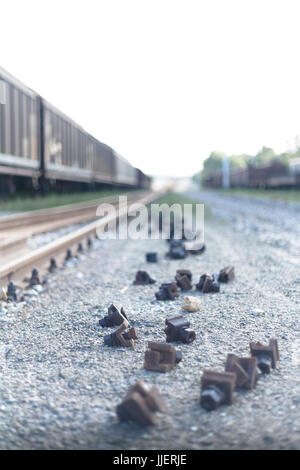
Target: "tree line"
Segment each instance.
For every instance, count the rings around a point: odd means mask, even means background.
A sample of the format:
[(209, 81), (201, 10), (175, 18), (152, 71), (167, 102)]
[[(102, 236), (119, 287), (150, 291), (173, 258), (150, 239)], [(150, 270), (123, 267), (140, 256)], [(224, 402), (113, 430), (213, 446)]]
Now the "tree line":
[[(256, 155), (241, 154), (239, 155), (232, 155), (228, 156), (231, 168), (244, 168), (250, 165), (256, 167), (270, 163), (272, 161), (278, 161), (283, 164), (287, 165), (291, 159), (300, 157), (300, 146), (297, 146), (296, 150), (288, 152), (276, 153), (272, 148), (263, 146), (261, 150), (258, 151)], [(209, 156), (209, 157), (205, 159), (203, 166), (203, 174), (206, 175), (222, 169), (222, 165), (223, 159), (226, 155), (224, 152), (212, 151)]]

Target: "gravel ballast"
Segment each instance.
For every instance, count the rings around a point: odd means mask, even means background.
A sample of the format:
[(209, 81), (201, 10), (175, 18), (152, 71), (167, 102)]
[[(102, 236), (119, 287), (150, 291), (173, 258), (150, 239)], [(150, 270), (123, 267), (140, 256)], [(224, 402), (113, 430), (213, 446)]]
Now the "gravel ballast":
[[(190, 256), (183, 260), (171, 260), (165, 257), (168, 247), (164, 240), (102, 240), (75, 265), (60, 271), (52, 277), (49, 290), (10, 314), (12, 321), (0, 323), (0, 364), (1, 376), (0, 399), (0, 449), (300, 449), (300, 387), (299, 258), (297, 254), (297, 240), (300, 231), (296, 216), (300, 214), (298, 206), (285, 207), (282, 222), (278, 222), (274, 203), (270, 203), (263, 218), (264, 202), (251, 200), (251, 214), (245, 215), (250, 206), (246, 200), (237, 204), (237, 199), (196, 193), (192, 196), (207, 201), (214, 216), (205, 223), (206, 252), (198, 256)], [(249, 341), (268, 342), (271, 337), (278, 338), (280, 357), (278, 368), (260, 379), (255, 389), (236, 393), (234, 404), (208, 413), (200, 407), (200, 380), (203, 369), (208, 368), (223, 371), (227, 353), (249, 356)], [(143, 363), (148, 340), (165, 341), (165, 318), (176, 315), (186, 315), (197, 335), (192, 344), (173, 343), (183, 352), (183, 360), (170, 372), (163, 374), (144, 370)], [(138, 380), (156, 385), (167, 402), (167, 413), (159, 415), (158, 426), (144, 429), (132, 423), (118, 423), (115, 410), (131, 384)], [(161, 283), (173, 281), (177, 268), (192, 270), (194, 285), (204, 272), (214, 273), (229, 264), (234, 265), (236, 277), (233, 282), (221, 285), (221, 293), (203, 294), (195, 290), (184, 292), (174, 301), (158, 302), (154, 295)], [(132, 325), (137, 329), (139, 337), (134, 348), (111, 348), (103, 344), (104, 335), (113, 332), (116, 328), (101, 328), (98, 323), (111, 303), (124, 308)], [(182, 310), (181, 306), (185, 295), (198, 296), (201, 301), (200, 311), (189, 313)], [(146, 270), (157, 284), (143, 286), (132, 285), (137, 270)], [(158, 251), (158, 263), (146, 263), (145, 254), (150, 251)]]

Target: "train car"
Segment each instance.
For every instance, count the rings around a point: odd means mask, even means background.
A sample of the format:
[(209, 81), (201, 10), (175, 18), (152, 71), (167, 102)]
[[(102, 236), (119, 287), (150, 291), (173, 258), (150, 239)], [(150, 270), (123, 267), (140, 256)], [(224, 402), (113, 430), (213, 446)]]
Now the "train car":
[(115, 157), (113, 149), (107, 145), (98, 141), (97, 140), (96, 149), (96, 156), (93, 160), (94, 181), (98, 183), (108, 183), (110, 184), (115, 183), (115, 169), (116, 165), (115, 161)]
[[(3, 182), (1, 175), (6, 175), (5, 184), (9, 180), (7, 175), (11, 175), (11, 181), (15, 182), (17, 176), (31, 178), (37, 188), (38, 184), (45, 189), (60, 182), (60, 187), (66, 186), (68, 182), (75, 183), (104, 184), (131, 187), (137, 187), (140, 182), (136, 169), (124, 158), (107, 145), (99, 141), (88, 133), (79, 125), (40, 96), (0, 68), (0, 80), (4, 93), (4, 104), (0, 104), (0, 174), (1, 189)], [(144, 174), (143, 185), (148, 185), (147, 178)]]
[(118, 152), (113, 151), (115, 159), (115, 178), (114, 180), (116, 184), (130, 186), (138, 186), (138, 177), (135, 168), (122, 156)]
[(37, 179), (40, 175), (40, 147), (41, 143), (40, 128), (39, 99), (37, 94), (0, 67), (0, 79), (4, 93), (3, 94), (2, 104), (0, 104), (0, 175), (10, 175), (27, 177)]
[[(284, 186), (286, 183), (286, 179), (289, 175), (287, 166), (277, 161), (273, 161), (273, 162), (263, 165), (256, 167), (249, 165), (248, 169), (249, 173), (249, 177), (248, 186), (256, 188), (264, 188), (280, 186)], [(281, 181), (282, 184), (280, 184), (280, 179)]]
[[(298, 186), (296, 173), (292, 171), (288, 166), (278, 161), (272, 161), (274, 162), (259, 166), (248, 165), (247, 168), (232, 168), (230, 172), (230, 186), (233, 187), (268, 188), (281, 188), (286, 187), (286, 188)], [(222, 172), (219, 170), (205, 177), (204, 185), (210, 187), (222, 187)]]
[(211, 187), (221, 187), (222, 185), (222, 172), (223, 171), (219, 170), (212, 173), (211, 173), (205, 177), (204, 184), (204, 186)]
[(113, 151), (110, 147), (100, 142), (88, 133), (79, 125), (53, 106), (49, 102), (42, 100), (44, 127), (44, 178), (51, 180), (63, 180), (85, 182), (113, 183), (114, 179), (115, 167)]
[(144, 174), (140, 169), (136, 168), (137, 178), (138, 183), (138, 187), (144, 189), (149, 189), (151, 185), (151, 178), (147, 175)]
[(112, 184), (116, 186), (130, 186), (134, 187), (138, 185), (138, 179), (136, 173), (136, 169), (123, 157), (107, 145), (99, 141), (89, 134), (80, 126), (57, 109), (52, 105), (44, 100), (42, 100), (43, 106), (43, 113), (45, 126), (44, 131), (45, 148), (44, 161), (44, 174), (46, 179), (52, 180), (64, 180), (93, 183), (101, 183)]
[(248, 168), (233, 168), (230, 173), (230, 186), (233, 187), (247, 187), (249, 183), (249, 173)]

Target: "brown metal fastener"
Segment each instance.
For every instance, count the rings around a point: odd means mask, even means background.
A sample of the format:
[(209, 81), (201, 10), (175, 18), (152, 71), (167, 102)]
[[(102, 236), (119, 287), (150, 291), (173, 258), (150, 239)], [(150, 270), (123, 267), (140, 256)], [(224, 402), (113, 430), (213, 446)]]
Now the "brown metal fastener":
[(72, 252), (70, 248), (68, 248), (66, 253), (65, 262), (69, 261), (69, 260), (73, 259), (73, 257)]
[(250, 357), (246, 358), (242, 357), (239, 357), (234, 354), (230, 353), (227, 357), (225, 365), (225, 372), (232, 372), (236, 373), (236, 386), (241, 387), (247, 389), (253, 389), (255, 386), (258, 379), (259, 375), (257, 368), (258, 364), (258, 361), (256, 357)]
[(183, 240), (172, 239), (171, 241), (170, 239), (170, 243), (169, 252), (165, 255), (173, 259), (182, 259), (186, 257), (188, 255), (187, 254)]
[(268, 346), (258, 342), (250, 342), (250, 348), (251, 356), (257, 357), (258, 361), (258, 367), (262, 373), (270, 374), (272, 368), (276, 368), (276, 363), (279, 359), (278, 341), (274, 338), (270, 339)]
[[(137, 332), (135, 328), (129, 328), (129, 323), (127, 322), (129, 321), (125, 320), (123, 322), (116, 331), (111, 334), (104, 337), (104, 344), (108, 345), (109, 346), (115, 346), (134, 347), (134, 339), (138, 339)], [(130, 330), (126, 331), (128, 328)]]
[(199, 281), (196, 285), (196, 289), (201, 291), (204, 293), (215, 292), (219, 292), (220, 288), (220, 286), (213, 275), (211, 276), (207, 274), (202, 274)]
[(176, 341), (180, 341), (184, 343), (190, 343), (194, 341), (196, 334), (193, 330), (188, 327), (190, 327), (190, 323), (187, 319), (182, 316), (179, 316), (171, 318), (165, 320), (167, 326), (164, 331), (167, 336), (166, 340), (169, 342)]
[(82, 253), (84, 251), (83, 248), (82, 242), (79, 242), (78, 244), (77, 251), (78, 253)]
[(177, 289), (177, 284), (174, 282), (171, 283), (165, 283), (161, 284), (160, 289), (155, 294), (157, 300), (173, 300), (180, 295), (178, 294)]
[(178, 286), (179, 287), (183, 290), (191, 290), (193, 287), (191, 280), (192, 282), (192, 275), (191, 271), (182, 269), (181, 270), (177, 270), (176, 273), (175, 279)]
[(155, 342), (148, 342), (148, 349), (145, 353), (144, 368), (148, 370), (156, 371), (161, 372), (167, 372), (173, 368), (176, 364), (181, 361), (182, 357), (181, 351), (177, 351), (174, 347), (170, 345), (165, 343)]
[(99, 320), (99, 324), (103, 327), (105, 327), (118, 326), (122, 324), (124, 320), (128, 320), (128, 318), (122, 306), (121, 311), (119, 311), (112, 303), (108, 309), (108, 315), (103, 318)]
[(220, 272), (218, 276), (218, 282), (226, 283), (234, 279), (235, 274), (234, 273), (234, 267), (231, 265), (228, 266), (220, 270)]
[(157, 418), (155, 415), (155, 411), (163, 412), (165, 409), (165, 401), (161, 396), (158, 389), (153, 385), (150, 389), (143, 381), (139, 381), (129, 389), (122, 402), (117, 406), (116, 411), (120, 421), (134, 421), (143, 426), (154, 425), (157, 423)]
[(17, 301), (17, 287), (14, 281), (10, 280), (8, 284), (6, 295), (7, 296), (7, 300), (12, 301)]
[(136, 277), (134, 283), (136, 285), (141, 285), (154, 284), (156, 281), (150, 277), (150, 275), (145, 271), (143, 271), (139, 270), (138, 272), (137, 270)]
[(231, 405), (233, 401), (233, 392), (235, 387), (236, 381), (236, 374), (231, 372), (217, 372), (210, 370), (204, 370), (201, 380), (201, 394), (200, 403), (202, 407), (209, 411), (215, 409), (221, 405), (226, 404)]
[(39, 276), (39, 272), (37, 268), (33, 268), (30, 280), (30, 286), (40, 285), (41, 284)]
[(50, 265), (48, 269), (48, 270), (50, 273), (54, 273), (56, 271), (57, 267), (56, 259), (53, 256), (50, 260)]

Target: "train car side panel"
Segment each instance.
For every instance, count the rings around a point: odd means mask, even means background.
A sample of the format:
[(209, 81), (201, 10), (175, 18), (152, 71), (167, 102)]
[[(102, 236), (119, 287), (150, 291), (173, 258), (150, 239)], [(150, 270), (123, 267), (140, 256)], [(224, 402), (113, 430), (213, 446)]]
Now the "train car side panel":
[(38, 176), (39, 172), (39, 120), (38, 99), (37, 95), (28, 88), (5, 71), (0, 68), (0, 79), (3, 85), (5, 101), (0, 107), (0, 173), (6, 174), (28, 176)]
[(115, 156), (115, 170), (116, 168), (115, 179), (116, 183), (132, 186), (137, 186), (138, 184), (138, 177), (136, 171), (136, 170), (126, 159), (116, 152), (114, 152)]

